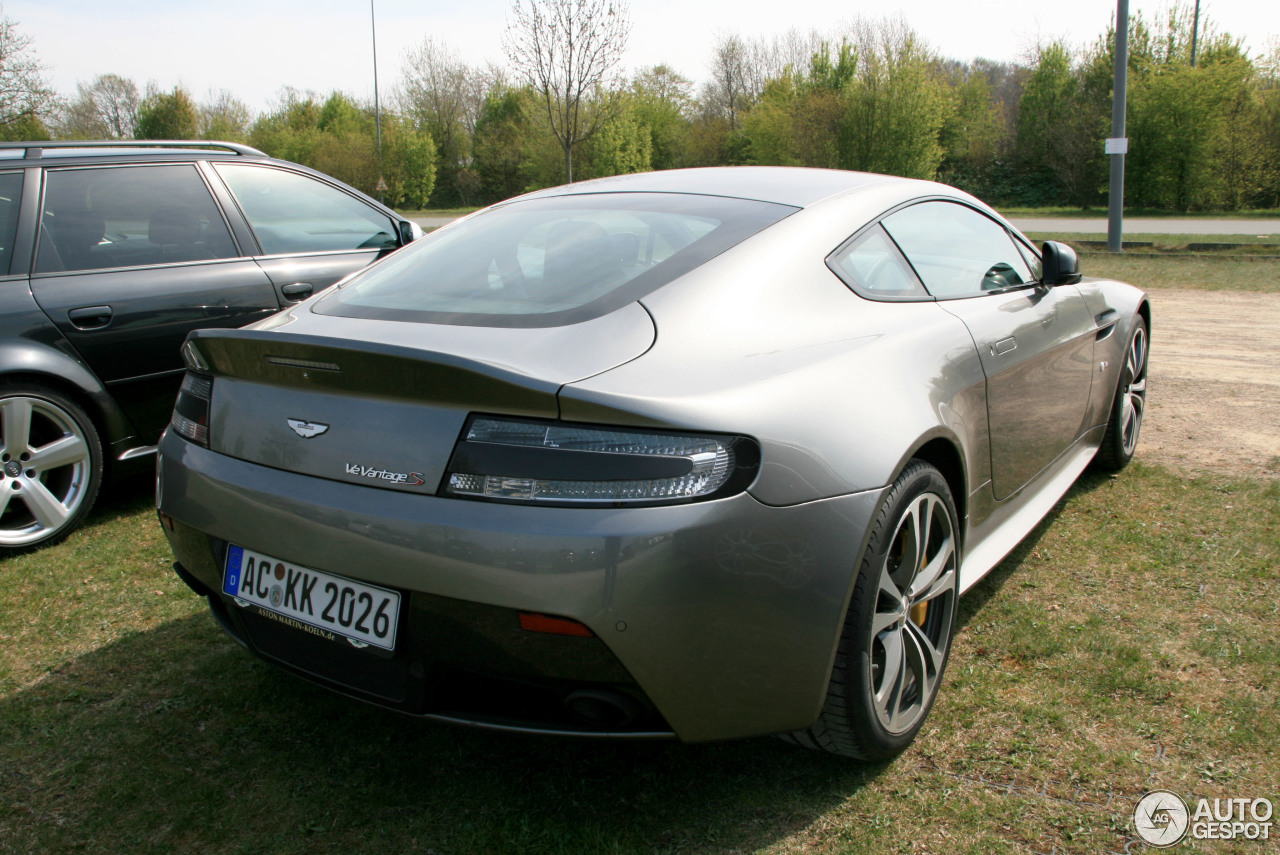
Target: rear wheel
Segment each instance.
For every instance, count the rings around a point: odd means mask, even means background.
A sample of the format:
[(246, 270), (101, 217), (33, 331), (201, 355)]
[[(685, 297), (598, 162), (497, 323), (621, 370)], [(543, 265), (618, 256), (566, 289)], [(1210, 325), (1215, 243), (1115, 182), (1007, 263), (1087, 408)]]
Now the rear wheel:
[(1094, 462), (1097, 467), (1105, 471), (1117, 471), (1124, 468), (1134, 456), (1144, 413), (1147, 387), (1148, 338), (1145, 320), (1139, 315), (1135, 319), (1104, 437)]
[(824, 708), (817, 722), (810, 729), (789, 734), (791, 740), (805, 746), (865, 760), (882, 760), (897, 755), (909, 745), (924, 722), (936, 696), (948, 658), (957, 605), (959, 557), (956, 510), (947, 483), (938, 470), (923, 461), (913, 460), (894, 483), (876, 522), (856, 582), (838, 648)]
[(100, 440), (92, 422), (76, 403), (60, 393), (39, 385), (0, 384), (0, 551), (14, 551), (46, 545), (62, 539), (81, 523), (93, 504), (101, 484), (103, 464)]

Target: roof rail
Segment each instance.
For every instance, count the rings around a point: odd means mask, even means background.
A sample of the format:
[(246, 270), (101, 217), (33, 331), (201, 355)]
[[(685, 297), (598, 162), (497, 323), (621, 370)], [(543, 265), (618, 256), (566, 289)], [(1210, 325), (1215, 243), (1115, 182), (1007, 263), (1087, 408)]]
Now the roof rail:
[(268, 157), (264, 152), (247, 145), (232, 142), (208, 140), (57, 140), (55, 141), (0, 141), (0, 149), (26, 149), (25, 158), (36, 158), (41, 157), (43, 149), (147, 148), (198, 149), (202, 150), (215, 149), (226, 150), (241, 156)]

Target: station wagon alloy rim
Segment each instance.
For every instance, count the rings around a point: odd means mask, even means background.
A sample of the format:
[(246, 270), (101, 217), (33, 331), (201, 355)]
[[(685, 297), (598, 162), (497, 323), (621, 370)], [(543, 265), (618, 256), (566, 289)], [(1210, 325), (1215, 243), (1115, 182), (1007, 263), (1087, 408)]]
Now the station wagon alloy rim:
[(937, 689), (952, 628), (953, 600), (956, 594), (957, 568), (952, 527), (946, 506), (938, 495), (926, 492), (915, 499), (901, 517), (881, 567), (876, 608), (871, 630), (873, 638), (871, 679), (875, 710), (883, 727), (891, 733), (904, 733), (921, 719)]
[(90, 453), (88, 445), (71, 415), (49, 401), (25, 395), (0, 399), (0, 545), (21, 546), (38, 541), (60, 528), (77, 510), (87, 494)]

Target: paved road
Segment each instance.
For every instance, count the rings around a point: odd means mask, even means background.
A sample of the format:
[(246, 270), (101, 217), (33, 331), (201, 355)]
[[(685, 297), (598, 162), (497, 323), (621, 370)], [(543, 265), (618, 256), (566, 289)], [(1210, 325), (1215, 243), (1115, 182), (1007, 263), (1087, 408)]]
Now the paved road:
[(445, 217), (417, 217), (412, 220), (424, 229), (429, 229), (441, 227), (453, 221), (454, 217), (443, 216)]
[[(1280, 220), (1233, 219), (1163, 218), (1126, 218), (1123, 223), (1123, 235), (1145, 234), (1254, 235), (1280, 236)], [(1107, 234), (1108, 224), (1106, 218), (1065, 218), (1011, 217), (1010, 221), (1020, 230), (1041, 233), (1084, 233)]]

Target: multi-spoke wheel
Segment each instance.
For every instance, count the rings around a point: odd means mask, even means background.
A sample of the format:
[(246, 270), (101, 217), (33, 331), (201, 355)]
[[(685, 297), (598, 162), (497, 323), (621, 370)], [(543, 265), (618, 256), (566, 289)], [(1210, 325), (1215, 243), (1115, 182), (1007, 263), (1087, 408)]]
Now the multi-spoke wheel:
[(935, 699), (948, 657), (958, 598), (959, 547), (957, 537), (958, 522), (951, 494), (943, 476), (931, 465), (915, 459), (893, 484), (874, 527), (852, 596), (823, 711), (813, 728), (789, 735), (800, 744), (862, 759), (879, 760), (897, 755), (914, 739)]
[(102, 457), (99, 439), (91, 421), (75, 403), (57, 392), (37, 386), (0, 385), (0, 551), (31, 548), (57, 541), (75, 529), (87, 514), (101, 485)]
[(1144, 319), (1139, 315), (1135, 319), (1104, 437), (1095, 460), (1096, 466), (1107, 471), (1116, 471), (1125, 467), (1132, 459), (1137, 443), (1144, 413), (1147, 389), (1148, 335)]

